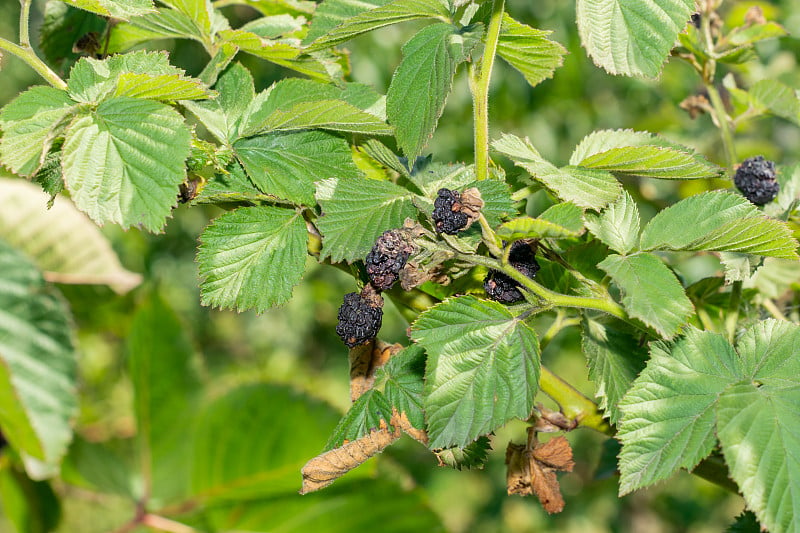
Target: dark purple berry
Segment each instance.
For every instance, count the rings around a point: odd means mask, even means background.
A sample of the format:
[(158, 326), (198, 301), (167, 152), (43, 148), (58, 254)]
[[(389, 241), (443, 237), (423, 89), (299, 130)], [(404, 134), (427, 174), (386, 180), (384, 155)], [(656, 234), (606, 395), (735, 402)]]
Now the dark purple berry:
[[(493, 300), (503, 303), (514, 303), (520, 301), (524, 298), (517, 281), (503, 273), (495, 270), (490, 270), (484, 280), (484, 288), (488, 297)], [(535, 253), (530, 244), (524, 241), (516, 241), (512, 246), (509, 255), (509, 264), (529, 278), (534, 278), (540, 267), (535, 258)]]
[(776, 179), (775, 163), (769, 160), (765, 160), (763, 156), (756, 156), (745, 160), (736, 171), (734, 178), (734, 182), (736, 186), (746, 198), (752, 203), (759, 206), (770, 202), (777, 196), (780, 186)]
[(469, 216), (462, 211), (461, 196), (459, 192), (443, 188), (438, 191), (437, 199), (434, 202), (434, 208), (432, 216), (437, 231), (451, 235), (455, 235), (466, 227), (469, 221)]
[(414, 251), (414, 247), (407, 237), (408, 233), (401, 230), (388, 230), (381, 235), (365, 259), (366, 271), (373, 285), (378, 289), (387, 290), (398, 280), (400, 273), (409, 257)]
[(377, 293), (367, 296), (353, 292), (345, 295), (343, 303), (338, 312), (338, 323), (336, 327), (336, 332), (347, 346), (351, 348), (368, 342), (376, 337), (382, 323), (382, 299)]

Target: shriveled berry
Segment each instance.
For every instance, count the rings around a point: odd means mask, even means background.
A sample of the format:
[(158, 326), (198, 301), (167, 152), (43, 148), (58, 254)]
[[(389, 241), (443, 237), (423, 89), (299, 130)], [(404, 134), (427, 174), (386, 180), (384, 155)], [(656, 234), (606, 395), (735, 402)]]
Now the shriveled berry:
[(487, 295), (490, 299), (503, 303), (513, 303), (523, 300), (523, 295), (519, 288), (519, 284), (507, 275), (495, 270), (491, 270), (484, 279), (484, 288)]
[[(484, 288), (488, 297), (493, 300), (503, 303), (514, 303), (520, 301), (524, 298), (517, 281), (503, 273), (495, 270), (490, 270), (484, 280)], [(518, 241), (513, 244), (509, 254), (509, 264), (529, 278), (533, 278), (541, 267), (535, 259), (535, 253), (532, 247), (526, 241)]]
[(762, 156), (756, 156), (745, 160), (736, 171), (734, 178), (735, 185), (750, 202), (756, 205), (763, 205), (773, 200), (778, 194), (780, 186), (775, 177), (776, 176), (775, 165), (773, 161), (767, 160)]
[(451, 235), (455, 235), (467, 226), (469, 219), (468, 215), (462, 211), (461, 196), (459, 192), (443, 188), (438, 191), (436, 200), (434, 202), (434, 209), (432, 214), (432, 218), (436, 227), (437, 231)]
[(358, 345), (366, 343), (376, 337), (382, 323), (382, 299), (377, 295), (377, 301), (373, 298), (365, 297), (358, 293), (353, 292), (345, 295), (343, 303), (338, 312), (338, 323), (336, 327), (336, 332), (347, 346), (351, 348)]
[(396, 229), (384, 232), (378, 239), (365, 259), (366, 271), (373, 285), (378, 289), (387, 290), (398, 280), (400, 273), (409, 257), (414, 251), (414, 247), (408, 236), (408, 232)]

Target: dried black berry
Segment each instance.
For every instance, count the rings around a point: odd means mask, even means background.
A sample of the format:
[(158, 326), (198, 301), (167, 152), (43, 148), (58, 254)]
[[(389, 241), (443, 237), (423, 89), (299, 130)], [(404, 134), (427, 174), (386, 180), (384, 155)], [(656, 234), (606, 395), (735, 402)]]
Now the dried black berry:
[(404, 268), (410, 254), (414, 252), (414, 245), (409, 241), (408, 233), (401, 230), (388, 230), (381, 235), (365, 259), (366, 271), (373, 285), (378, 289), (387, 290), (398, 280), (400, 271)]
[(347, 346), (351, 348), (358, 345), (366, 343), (376, 337), (382, 323), (382, 298), (376, 293), (366, 296), (353, 292), (345, 295), (343, 303), (338, 312), (338, 323), (336, 327), (336, 332)]
[(443, 188), (438, 191), (437, 199), (434, 202), (434, 209), (432, 215), (437, 231), (451, 235), (454, 235), (466, 227), (469, 221), (468, 215), (461, 210), (461, 194), (457, 191), (453, 191)]
[(780, 186), (775, 177), (776, 174), (774, 162), (769, 160), (765, 160), (763, 156), (756, 156), (745, 160), (736, 171), (734, 178), (734, 182), (736, 186), (749, 201), (756, 205), (763, 205), (771, 201), (775, 198), (779, 191)]
[(503, 303), (513, 303), (523, 300), (523, 295), (519, 288), (519, 284), (507, 275), (495, 270), (491, 270), (484, 279), (484, 288), (487, 295), (490, 299)]
[[(484, 288), (488, 297), (493, 300), (503, 303), (514, 303), (520, 301), (524, 298), (519, 288), (520, 284), (512, 278), (501, 272), (491, 269), (484, 280)], [(540, 267), (535, 258), (535, 253), (532, 247), (526, 241), (516, 241), (512, 246), (509, 256), (509, 264), (528, 277), (533, 279)]]

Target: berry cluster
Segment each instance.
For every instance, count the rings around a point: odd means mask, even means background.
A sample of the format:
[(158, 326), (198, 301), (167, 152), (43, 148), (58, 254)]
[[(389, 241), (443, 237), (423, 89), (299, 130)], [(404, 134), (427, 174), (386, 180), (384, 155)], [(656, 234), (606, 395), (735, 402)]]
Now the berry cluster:
[(361, 294), (354, 292), (345, 295), (343, 303), (338, 312), (338, 323), (335, 331), (349, 348), (368, 342), (376, 337), (382, 323), (383, 309), (383, 298), (367, 285)]
[[(488, 297), (493, 300), (503, 303), (513, 303), (521, 301), (524, 297), (520, 289), (520, 285), (517, 281), (503, 273), (495, 270), (490, 270), (484, 280), (484, 288)], [(529, 242), (523, 241), (516, 241), (512, 245), (509, 255), (509, 264), (529, 278), (533, 278), (541, 267), (535, 259), (535, 253)]]
[(775, 163), (769, 160), (765, 160), (763, 156), (756, 156), (745, 160), (737, 169), (734, 178), (734, 182), (736, 186), (749, 201), (756, 205), (763, 205), (770, 202), (777, 196), (780, 186), (776, 179)]
[(415, 249), (406, 232), (399, 230), (388, 230), (381, 235), (365, 259), (366, 270), (373, 286), (384, 291), (390, 289), (400, 276), (400, 272), (404, 267), (409, 256)]
[(469, 216), (462, 210), (461, 195), (458, 191), (454, 191), (444, 188), (438, 191), (433, 210), (432, 217), (437, 231), (451, 235), (454, 235), (467, 227), (469, 220)]

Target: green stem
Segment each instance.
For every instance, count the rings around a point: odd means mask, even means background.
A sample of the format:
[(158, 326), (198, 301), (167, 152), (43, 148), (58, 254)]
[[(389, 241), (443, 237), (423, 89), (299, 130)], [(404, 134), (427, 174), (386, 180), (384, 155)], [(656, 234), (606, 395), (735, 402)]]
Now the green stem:
[(35, 54), (30, 46), (21, 46), (0, 37), (0, 50), (5, 50), (21, 59), (46, 80), (52, 86), (59, 89), (66, 90), (67, 86), (65, 82), (53, 71)]
[(30, 48), (29, 23), (31, 0), (20, 0), (21, 6), (19, 29), (19, 38), (20, 44), (24, 47)]
[(710, 11), (702, 16), (702, 30), (705, 38), (707, 51), (709, 58), (703, 67), (703, 82), (709, 95), (715, 120), (719, 127), (726, 161), (729, 171), (732, 171), (737, 162), (735, 147), (731, 127), (731, 119), (728, 114), (714, 82), (716, 76), (715, 45), (710, 23), (711, 17)]
[(503, 272), (540, 298), (547, 307), (566, 307), (592, 309), (607, 313), (630, 323), (630, 319), (622, 307), (612, 300), (593, 297), (585, 297), (561, 294), (547, 289), (509, 265), (503, 265), (500, 261), (480, 256), (462, 255), (460, 258), (467, 262)]
[(732, 287), (729, 305), (725, 323), (728, 340), (733, 344), (735, 340), (736, 327), (738, 322), (742, 288), (742, 281), (735, 281)]
[(576, 421), (580, 426), (587, 427), (608, 435), (613, 436), (615, 432), (605, 419), (595, 403), (542, 365), (539, 385), (541, 391), (554, 400), (559, 406), (562, 412), (568, 419)]
[(778, 320), (785, 321), (789, 320), (786, 316), (777, 306), (771, 299), (766, 298), (760, 303), (772, 316)]
[(479, 65), (470, 71), (470, 87), (473, 98), (475, 157), (476, 176), (478, 180), (489, 179), (489, 130), (488, 101), (489, 87), (504, 11), (504, 0), (493, 0), (491, 17), (487, 28), (484, 52)]
[(705, 85), (709, 95), (716, 120), (719, 126), (726, 162), (728, 169), (732, 172), (737, 162), (737, 158), (731, 126), (731, 122), (719, 93), (712, 80)]

